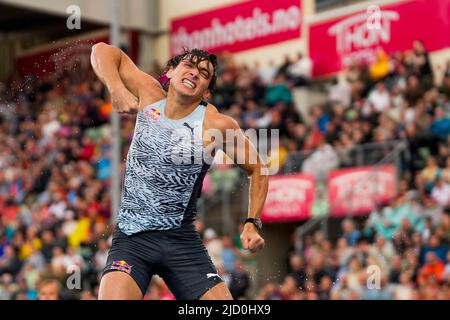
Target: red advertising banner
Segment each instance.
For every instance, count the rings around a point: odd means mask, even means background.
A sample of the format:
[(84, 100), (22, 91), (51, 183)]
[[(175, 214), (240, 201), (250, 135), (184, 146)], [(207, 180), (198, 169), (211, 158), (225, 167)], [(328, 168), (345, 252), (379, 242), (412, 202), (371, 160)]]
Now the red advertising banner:
[(328, 177), (328, 193), (330, 212), (331, 216), (361, 215), (370, 213), (376, 203), (385, 203), (394, 197), (396, 193), (396, 174), (394, 165), (384, 165), (375, 167), (370, 166), (336, 170), (331, 172)]
[(100, 42), (108, 42), (109, 38), (108, 36), (98, 36), (89, 39), (68, 41), (62, 45), (58, 45), (19, 57), (16, 61), (17, 65), (17, 69), (21, 75), (33, 74), (40, 76), (54, 72), (57, 69), (61, 71), (72, 67), (74, 63), (80, 64), (84, 66), (89, 66), (91, 49), (94, 44)]
[(261, 218), (263, 222), (278, 222), (295, 221), (309, 219), (311, 216), (311, 208), (314, 200), (315, 184), (313, 176), (301, 174), (294, 174), (288, 175), (269, 176), (269, 188), (267, 198), (262, 213)]
[(314, 63), (313, 75), (319, 76), (339, 71), (349, 65), (352, 61), (369, 63), (373, 61), (376, 53), (380, 47), (387, 53), (411, 49), (414, 40), (422, 40), (428, 52), (450, 47), (450, 1), (434, 0), (415, 0), (377, 7), (369, 6), (366, 10), (343, 16), (322, 22), (311, 24), (309, 28), (309, 48), (310, 56)]
[(170, 52), (172, 56), (182, 52), (183, 48), (200, 48), (211, 52), (224, 51), (235, 52), (276, 43), (300, 37), (302, 18), (300, 4), (300, 0), (253, 0), (198, 14), (171, 20), (170, 43)]

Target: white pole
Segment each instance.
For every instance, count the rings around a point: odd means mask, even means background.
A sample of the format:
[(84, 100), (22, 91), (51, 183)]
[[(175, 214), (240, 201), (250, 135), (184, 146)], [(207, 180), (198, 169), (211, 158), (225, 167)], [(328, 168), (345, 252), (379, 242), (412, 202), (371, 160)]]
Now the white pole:
[[(116, 112), (111, 112), (110, 114), (111, 130), (112, 128), (111, 137), (112, 151), (111, 155), (112, 159), (111, 184), (111, 221), (114, 225), (117, 221), (117, 215), (120, 203), (120, 197), (121, 193), (120, 186), (120, 173), (119, 171), (121, 155), (120, 132), (120, 115)], [(120, 0), (112, 0), (112, 13), (110, 27), (110, 44), (119, 47), (120, 45), (119, 35), (120, 29)]]

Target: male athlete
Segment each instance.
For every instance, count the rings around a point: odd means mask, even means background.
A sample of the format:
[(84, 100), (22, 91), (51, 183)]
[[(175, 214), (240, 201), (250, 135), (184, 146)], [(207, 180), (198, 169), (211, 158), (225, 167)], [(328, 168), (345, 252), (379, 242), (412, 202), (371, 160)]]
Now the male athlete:
[[(207, 150), (222, 150), (236, 161), (240, 155), (244, 160), (239, 164), (250, 176), (250, 194), (248, 218), (241, 236), (243, 247), (254, 253), (263, 249), (265, 243), (259, 232), (261, 228), (259, 217), (267, 194), (268, 178), (264, 172), (266, 168), (253, 145), (244, 135), (236, 121), (222, 114), (212, 105), (205, 101), (215, 86), (217, 63), (215, 56), (199, 49), (187, 51), (169, 60), (166, 70), (169, 85), (164, 89), (157, 80), (138, 69), (128, 56), (118, 48), (102, 43), (93, 46), (91, 60), (94, 71), (110, 92), (114, 111), (137, 114), (134, 134), (127, 157), (120, 209), (118, 213), (118, 220), (107, 262), (100, 284), (99, 299), (142, 299), (148, 288), (152, 275), (157, 274), (162, 278), (177, 299), (232, 299), (231, 294), (215, 268), (193, 224), (196, 213), (196, 201), (200, 194), (203, 179), (209, 167)], [(237, 138), (244, 138), (245, 144), (230, 144), (226, 137), (226, 130), (234, 132)], [(178, 161), (174, 154), (189, 154), (193, 157), (190, 162)], [(223, 139), (218, 139), (211, 131), (222, 133)]]

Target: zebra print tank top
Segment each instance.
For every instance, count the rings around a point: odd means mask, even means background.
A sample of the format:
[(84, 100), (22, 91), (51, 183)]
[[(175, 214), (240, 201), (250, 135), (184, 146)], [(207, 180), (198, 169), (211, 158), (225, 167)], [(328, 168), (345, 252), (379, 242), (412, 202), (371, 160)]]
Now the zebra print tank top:
[(175, 120), (167, 118), (164, 113), (167, 100), (164, 99), (146, 107), (137, 114), (134, 135), (127, 156), (120, 208), (118, 214), (118, 226), (121, 231), (129, 235), (146, 230), (167, 230), (179, 228), (186, 225), (192, 226), (196, 213), (196, 202), (200, 194), (203, 179), (209, 167), (208, 162), (204, 161), (207, 156), (204, 151), (202, 139), (202, 125), (205, 114), (206, 107), (201, 104), (190, 114), (184, 118)]

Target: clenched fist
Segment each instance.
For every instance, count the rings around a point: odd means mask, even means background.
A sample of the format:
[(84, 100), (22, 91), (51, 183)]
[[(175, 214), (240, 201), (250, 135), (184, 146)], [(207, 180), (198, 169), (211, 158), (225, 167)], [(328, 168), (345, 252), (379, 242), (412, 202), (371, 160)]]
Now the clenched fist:
[(260, 236), (256, 227), (251, 223), (246, 223), (240, 237), (242, 244), (244, 249), (248, 249), (253, 253), (255, 253), (263, 249), (265, 245), (265, 243), (264, 239)]

